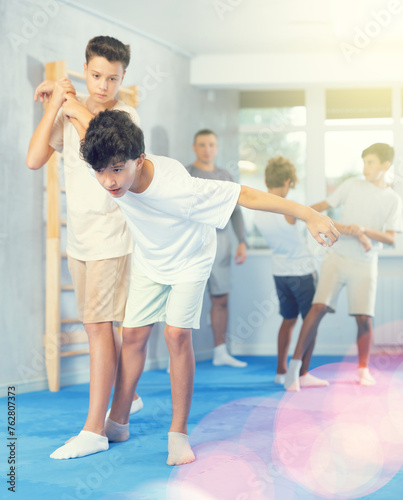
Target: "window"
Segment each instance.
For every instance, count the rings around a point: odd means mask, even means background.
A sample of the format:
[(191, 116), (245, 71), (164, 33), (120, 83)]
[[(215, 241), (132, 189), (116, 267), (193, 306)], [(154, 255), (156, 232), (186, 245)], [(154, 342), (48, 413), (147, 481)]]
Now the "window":
[[(304, 90), (240, 92), (239, 129), (240, 182), (265, 191), (264, 172), (269, 157), (279, 154), (289, 157), (296, 166), (299, 179), (296, 189), (290, 191), (289, 198), (302, 203), (314, 203), (322, 200), (348, 177), (362, 175), (363, 163), (360, 155), (366, 147), (377, 142), (385, 142), (395, 147), (395, 161), (385, 178), (403, 198), (403, 118), (403, 91), (400, 87), (386, 88), (366, 88), (330, 89), (308, 87)], [(249, 246), (253, 248), (266, 247), (264, 241), (253, 228), (253, 214), (246, 210), (244, 212)], [(403, 235), (399, 235), (396, 247), (403, 252)], [(337, 219), (338, 215), (335, 211), (331, 215)]]
[[(241, 92), (239, 118), (240, 136), (240, 159), (239, 166), (241, 183), (261, 190), (266, 190), (264, 174), (267, 163), (270, 158), (280, 154), (291, 159), (296, 166), (299, 182), (294, 190), (290, 191), (289, 198), (305, 203), (305, 194), (304, 183), (306, 172), (305, 164), (306, 154), (306, 111), (303, 91), (260, 91), (258, 92)], [(244, 215), (248, 242), (251, 247), (266, 247), (265, 242), (253, 227), (253, 215), (251, 211), (243, 210)]]

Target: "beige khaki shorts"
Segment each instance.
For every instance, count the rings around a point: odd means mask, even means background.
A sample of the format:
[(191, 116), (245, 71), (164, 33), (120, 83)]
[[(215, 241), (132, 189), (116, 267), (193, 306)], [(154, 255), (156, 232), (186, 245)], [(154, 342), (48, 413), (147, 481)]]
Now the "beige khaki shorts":
[(83, 323), (119, 322), (123, 321), (127, 297), (130, 272), (130, 261), (131, 253), (125, 256), (103, 260), (93, 261), (81, 261), (68, 256), (68, 266), (72, 279), (77, 301), (78, 317)]
[(351, 315), (363, 315), (374, 316), (375, 308), (378, 270), (377, 263), (377, 259), (369, 262), (350, 258), (330, 252), (325, 255), (321, 269), (318, 283), (315, 295), (313, 299), (313, 303), (319, 303), (327, 305), (332, 311), (336, 311), (337, 300), (341, 290), (345, 285), (347, 289), (349, 313)]

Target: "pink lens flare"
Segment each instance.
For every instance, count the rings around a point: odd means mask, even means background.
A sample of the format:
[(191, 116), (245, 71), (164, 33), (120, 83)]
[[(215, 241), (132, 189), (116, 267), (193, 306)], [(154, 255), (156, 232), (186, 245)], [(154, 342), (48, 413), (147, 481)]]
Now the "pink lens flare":
[(331, 382), (329, 387), (304, 389), (296, 393), (287, 393), (279, 403), (274, 429), (273, 462), (281, 464), (286, 475), (298, 484), (310, 491), (325, 498), (340, 499), (351, 499), (367, 495), (383, 487), (399, 470), (403, 462), (401, 440), (392, 437), (399, 437), (397, 417), (403, 406), (402, 391), (392, 379), (393, 372), (381, 372), (371, 370), (377, 381), (375, 386), (367, 387), (358, 385), (357, 365), (352, 363), (336, 363), (323, 366), (312, 371), (315, 376), (326, 378)]
[(274, 497), (273, 482), (264, 482), (259, 473), (267, 468), (262, 460), (247, 447), (230, 441), (213, 441), (193, 447), (196, 457), (196, 461), (185, 466), (181, 466), (170, 478), (167, 491), (167, 500), (190, 500), (186, 490), (194, 490), (203, 493), (208, 500), (247, 500), (252, 498), (256, 500), (266, 500)]

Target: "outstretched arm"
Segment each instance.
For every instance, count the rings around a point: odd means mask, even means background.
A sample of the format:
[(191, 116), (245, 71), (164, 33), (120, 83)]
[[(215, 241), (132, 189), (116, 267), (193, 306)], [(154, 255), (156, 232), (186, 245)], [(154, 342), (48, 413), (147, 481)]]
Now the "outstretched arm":
[(331, 246), (338, 240), (339, 232), (334, 225), (332, 220), (328, 217), (319, 213), (311, 208), (275, 195), (261, 191), (242, 185), (240, 195), (238, 200), (238, 204), (250, 209), (266, 211), (277, 213), (294, 217), (303, 220), (306, 224), (308, 229), (317, 242), (323, 246), (327, 246), (326, 241), (319, 235), (322, 234), (329, 239), (328, 245)]

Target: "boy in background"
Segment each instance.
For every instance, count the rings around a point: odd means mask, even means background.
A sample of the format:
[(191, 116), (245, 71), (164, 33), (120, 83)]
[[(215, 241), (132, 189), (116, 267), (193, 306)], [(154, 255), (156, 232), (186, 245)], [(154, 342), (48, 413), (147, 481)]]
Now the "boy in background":
[[(52, 458), (74, 458), (105, 450), (109, 447), (104, 428), (105, 416), (115, 376), (120, 347), (119, 336), (113, 326), (114, 321), (122, 321), (127, 297), (128, 271), (133, 246), (130, 232), (119, 208), (90, 174), (87, 165), (79, 156), (80, 139), (76, 129), (85, 127), (92, 118), (105, 109), (118, 109), (126, 111), (134, 122), (139, 123), (139, 118), (135, 109), (115, 99), (130, 60), (130, 47), (111, 37), (99, 36), (90, 40), (86, 48), (84, 70), (89, 96), (80, 101), (75, 97), (76, 91), (69, 79), (65, 78), (57, 82), (45, 81), (36, 88), (34, 100), (49, 101), (44, 114), (31, 139), (26, 162), (30, 169), (39, 169), (47, 162), (55, 150), (61, 152), (64, 148), (64, 165), (67, 205), (67, 246), (68, 264), (76, 295), (79, 318), (83, 323), (89, 339), (90, 357), (90, 398), (88, 415), (83, 429), (78, 436), (54, 452)], [(135, 395), (132, 413), (142, 408), (142, 400)], [(66, 110), (67, 103), (76, 113), (72, 120)]]
[[(214, 339), (213, 366), (226, 365), (240, 368), (246, 367), (247, 363), (234, 358), (228, 351), (226, 343), (226, 337), (228, 321), (228, 299), (231, 283), (231, 237), (228, 224), (223, 230), (217, 229), (217, 250), (216, 255), (207, 285), (211, 301), (211, 325), (213, 332)], [(218, 149), (217, 135), (209, 129), (204, 129), (197, 132), (194, 137), (193, 150), (197, 158), (187, 169), (191, 176), (208, 179), (232, 181), (231, 175), (225, 170), (216, 167), (215, 160)], [(244, 223), (240, 207), (237, 206), (231, 216), (231, 223), (238, 241), (238, 245), (236, 249), (234, 258), (236, 265), (241, 264), (246, 260), (247, 252)]]
[[(281, 215), (268, 212), (255, 212), (254, 223), (269, 247), (273, 250), (272, 257), (272, 271), (280, 306), (280, 314), (283, 318), (278, 334), (277, 344), (278, 348), (277, 373), (275, 383), (284, 385), (287, 369), (287, 357), (293, 331), (300, 313), (304, 319), (310, 309), (315, 291), (317, 276), (315, 259), (310, 253), (302, 235), (297, 226), (295, 217)], [(289, 190), (294, 188), (298, 180), (294, 164), (287, 158), (279, 155), (270, 159), (265, 170), (265, 182), (269, 193), (286, 199)], [(317, 386), (328, 385), (328, 382), (306, 373), (300, 379), (300, 386)]]
[[(311, 207), (320, 212), (332, 207), (343, 206), (339, 225), (335, 224), (341, 234), (339, 244), (325, 255), (320, 274), (318, 285), (311, 308), (304, 320), (293, 358), (290, 362), (285, 381), (285, 388), (290, 391), (299, 391), (301, 368), (304, 359), (304, 371), (307, 370), (320, 322), (327, 312), (335, 310), (338, 296), (343, 286), (347, 287), (349, 314), (355, 317), (357, 325), (358, 369), (359, 383), (364, 386), (374, 385), (375, 381), (369, 371), (368, 367), (373, 336), (373, 320), (376, 296), (378, 261), (378, 252), (383, 244), (394, 245), (396, 231), (402, 231), (402, 207), (401, 198), (385, 183), (385, 175), (394, 160), (394, 149), (385, 143), (375, 143), (362, 152), (365, 179), (351, 178), (342, 183), (326, 200)], [(365, 243), (369, 237), (372, 245)]]
[(130, 289), (125, 313), (122, 349), (112, 407), (107, 424), (110, 440), (123, 441), (129, 438), (128, 418), (131, 400), (144, 367), (147, 345), (153, 324), (158, 321), (166, 321), (165, 335), (171, 362), (170, 371), (173, 415), (168, 438), (168, 465), (177, 465), (192, 462), (195, 458), (188, 441), (187, 426), (193, 391), (195, 363), (192, 345), (192, 328), (198, 328), (205, 286), (210, 273), (216, 250), (216, 228), (224, 228), (237, 204), (253, 209), (284, 213), (304, 220), (316, 240), (322, 245), (326, 245), (320, 233), (329, 238), (331, 245), (338, 239), (338, 232), (330, 219), (303, 205), (227, 181), (207, 180), (192, 177), (180, 163), (172, 159), (144, 153), (144, 140), (142, 132), (123, 111), (107, 111), (97, 115), (90, 123), (81, 147), (83, 159), (92, 166), (99, 182), (121, 207), (135, 241)]

